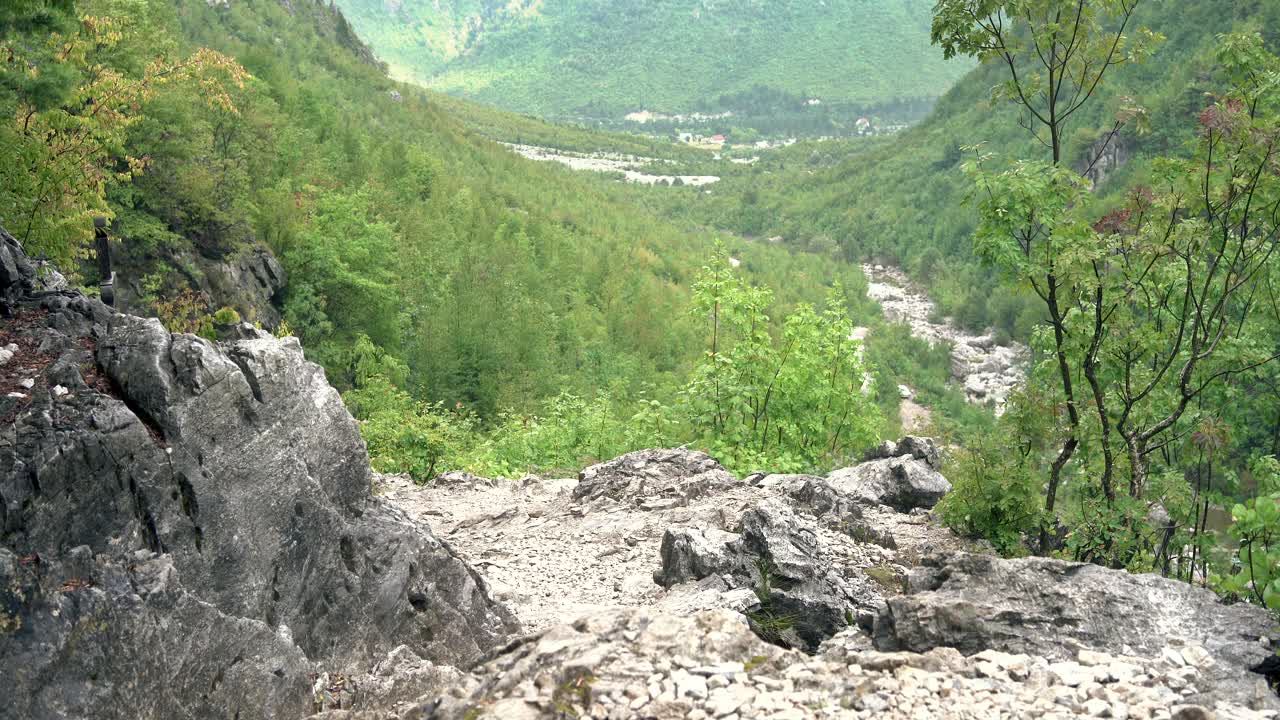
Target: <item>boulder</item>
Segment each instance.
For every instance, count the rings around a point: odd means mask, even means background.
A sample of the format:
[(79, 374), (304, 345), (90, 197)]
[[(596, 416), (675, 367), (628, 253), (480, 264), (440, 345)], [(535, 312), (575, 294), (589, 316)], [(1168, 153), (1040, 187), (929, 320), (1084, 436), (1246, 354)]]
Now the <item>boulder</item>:
[(837, 490), (861, 502), (876, 505), (886, 505), (905, 513), (917, 508), (932, 508), (952, 487), (949, 481), (932, 467), (929, 460), (919, 458), (911, 454), (903, 454), (899, 456), (868, 461), (852, 467), (834, 471), (827, 478), (828, 483)]
[[(714, 585), (690, 593), (731, 599), (738, 607), (746, 599), (752, 626), (763, 636), (779, 644), (815, 650), (821, 642), (849, 625), (852, 619), (864, 618), (869, 623), (881, 601), (878, 592), (861, 573), (833, 561), (823, 543), (822, 534), (815, 517), (797, 508), (787, 495), (763, 499), (742, 514), (739, 535), (703, 527), (667, 529), (661, 547), (662, 566), (654, 575), (654, 581), (665, 587), (707, 580)], [(728, 600), (718, 603), (719, 607), (730, 607)], [(813, 486), (800, 480), (800, 487)], [(683, 604), (697, 604), (692, 598)]]
[(1279, 709), (1280, 703), (1260, 675), (1249, 672), (1273, 654), (1271, 648), (1277, 634), (1273, 620), (1264, 609), (1242, 603), (1225, 607), (1211, 591), (1154, 575), (1137, 575), (1096, 566), (1042, 558), (1005, 560), (989, 556), (963, 553), (931, 556), (910, 575), (908, 595), (890, 598), (875, 624), (875, 642), (880, 649), (922, 652), (935, 647), (952, 647), (968, 655), (986, 650), (1039, 655), (1058, 660), (1075, 660), (1083, 650), (1123, 655), (1159, 656), (1169, 648), (1202, 647), (1207, 651), (1198, 665), (1201, 677), (1189, 702), (1248, 701)]
[(888, 459), (907, 456), (923, 461), (935, 470), (942, 470), (941, 453), (936, 443), (932, 438), (917, 436), (906, 436), (897, 441), (885, 441), (866, 454), (864, 460)]
[[(845, 574), (824, 553), (819, 531), (813, 520), (794, 511), (789, 504), (779, 499), (768, 499), (743, 515), (741, 545), (744, 565), (751, 584), (761, 599), (763, 617), (752, 618), (757, 623), (782, 620), (782, 633), (774, 639), (784, 644), (813, 651), (825, 640), (861, 618), (869, 621), (872, 611), (882, 603), (879, 593), (859, 571)], [(771, 634), (766, 628), (762, 635), (769, 638)]]
[(797, 509), (816, 518), (829, 518), (837, 522), (862, 519), (862, 511), (853, 500), (835, 488), (823, 478), (809, 475), (769, 475), (759, 484), (763, 487), (777, 487), (794, 502)]
[(654, 574), (654, 581), (665, 588), (675, 585), (737, 570), (740, 563), (740, 556), (736, 549), (741, 536), (710, 527), (674, 528), (666, 530), (662, 538), (660, 552), (662, 568)]
[(0, 296), (13, 297), (21, 361), (34, 368), (37, 382), (0, 441), (0, 665), (7, 669), (7, 711), (14, 717), (152, 718), (233, 716), (240, 706), (244, 717), (296, 717), (313, 708), (306, 678), (313, 673), (362, 674), (399, 644), (430, 663), (467, 667), (519, 629), (508, 610), (492, 601), (482, 578), (426, 527), (371, 493), (369, 461), (356, 425), (319, 367), (306, 361), (296, 339), (277, 339), (263, 333), (220, 346), (192, 336), (168, 334), (158, 322), (125, 315), (71, 292), (30, 296), (21, 276), (0, 284)]
[(638, 505), (648, 501), (663, 500), (676, 504), (707, 495), (718, 490), (735, 486), (739, 481), (706, 453), (682, 449), (638, 450), (607, 462), (588, 467), (579, 474), (579, 482), (573, 491), (573, 499), (578, 502), (589, 502), (604, 499)]
[(13, 305), (17, 300), (33, 291), (36, 278), (36, 272), (17, 240), (0, 227), (0, 316), (9, 316)]

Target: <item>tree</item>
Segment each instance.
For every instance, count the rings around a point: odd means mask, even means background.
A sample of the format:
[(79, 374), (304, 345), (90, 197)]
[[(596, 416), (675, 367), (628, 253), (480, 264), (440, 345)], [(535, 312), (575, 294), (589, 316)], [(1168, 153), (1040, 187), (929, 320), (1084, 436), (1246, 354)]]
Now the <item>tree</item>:
[[(1083, 428), (1076, 384), (1077, 364), (1084, 366), (1086, 377), (1096, 363), (1099, 346), (1095, 343), (1074, 363), (1068, 349), (1068, 307), (1070, 288), (1060, 266), (1063, 258), (1092, 239), (1075, 210), (1085, 191), (1080, 176), (1063, 166), (1065, 132), (1079, 111), (1091, 100), (1111, 68), (1144, 58), (1159, 38), (1146, 30), (1137, 32), (1137, 42), (1126, 34), (1139, 0), (940, 0), (935, 10), (931, 39), (943, 48), (945, 56), (970, 55), (985, 63), (1001, 63), (1010, 71), (1008, 81), (994, 90), (993, 99), (1013, 101), (1021, 110), (1019, 122), (1047, 148), (1048, 160), (1019, 162), (1011, 171), (995, 176), (985, 173), (981, 160), (967, 164), (986, 196), (981, 200), (982, 221), (975, 240), (979, 254), (1010, 271), (1030, 286), (1046, 307), (1053, 336), (1053, 351), (1068, 420), (1061, 446), (1051, 466), (1045, 501), (1046, 516), (1052, 517), (1063, 472), (1079, 445)], [(1048, 549), (1049, 533), (1041, 530), (1041, 552)], [(1102, 480), (1105, 494), (1112, 496), (1109, 475)], [(1108, 137), (1109, 142), (1125, 120), (1121, 119)], [(1103, 440), (1104, 453), (1111, 447)]]
[(767, 467), (781, 471), (813, 470), (875, 440), (880, 423), (879, 411), (872, 402), (869, 378), (848, 312), (849, 301), (839, 283), (830, 290), (822, 312), (803, 302), (785, 318), (779, 336), (773, 336), (767, 311), (773, 296), (767, 289), (754, 287), (735, 275), (724, 247), (718, 243), (709, 263), (702, 269), (694, 288), (694, 312), (709, 321), (708, 348), (702, 362), (695, 369), (685, 389), (690, 422), (702, 443), (716, 451), (725, 463), (743, 471)]
[[(1130, 566), (1147, 550), (1142, 539), (1150, 507), (1182, 492), (1165, 483), (1153, 493), (1148, 486), (1154, 460), (1176, 469), (1176, 445), (1190, 434), (1200, 458), (1216, 456), (1229, 436), (1218, 416), (1230, 410), (1225, 404), (1206, 404), (1233, 379), (1260, 370), (1278, 357), (1259, 307), (1280, 240), (1280, 63), (1266, 52), (1259, 35), (1220, 37), (1218, 59), (1227, 90), (1199, 115), (1199, 136), (1192, 157), (1152, 161), (1152, 187), (1133, 190), (1123, 205), (1098, 216), (1097, 203), (1082, 175), (1056, 162), (1019, 161), (1003, 172), (988, 171), (990, 156), (979, 153), (964, 166), (976, 182), (980, 222), (974, 242), (981, 255), (1023, 279), (1045, 303), (1049, 319), (1039, 345), (1052, 356), (1066, 407), (1065, 437), (1050, 469), (1045, 508), (1051, 515), (1063, 468), (1083, 442), (1097, 463), (1097, 504), (1070, 540), (1077, 557)], [(1191, 505), (1193, 534), (1202, 533), (1209, 500), (1199, 492), (1212, 481), (1212, 462)], [(1127, 465), (1127, 487), (1122, 493), (1117, 478)], [(1047, 532), (1041, 531), (1041, 552), (1047, 550)]]
[[(142, 117), (143, 107), (161, 88), (178, 82), (198, 86), (205, 103), (235, 112), (224, 83), (242, 84), (247, 74), (230, 58), (203, 48), (184, 58), (174, 58), (170, 47), (155, 47), (156, 37), (145, 12), (125, 13), (111, 0), (90, 1), (76, 21), (71, 21), (72, 3), (26, 0), (0, 17), (0, 108), (11, 121), (0, 124), (0, 141), (7, 150), (0, 162), (0, 219), (31, 254), (44, 254), (68, 269), (92, 237), (92, 216), (113, 214), (105, 199), (108, 188), (127, 181), (145, 168), (145, 159), (128, 155), (124, 149), (128, 128)], [(34, 40), (31, 31), (40, 26), (52, 30), (40, 40)]]

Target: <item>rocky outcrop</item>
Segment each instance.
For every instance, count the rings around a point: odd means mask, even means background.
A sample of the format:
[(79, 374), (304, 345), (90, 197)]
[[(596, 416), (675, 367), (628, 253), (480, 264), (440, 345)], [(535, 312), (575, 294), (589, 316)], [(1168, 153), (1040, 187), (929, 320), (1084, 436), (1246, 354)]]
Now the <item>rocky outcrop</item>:
[(12, 311), (13, 305), (22, 297), (30, 293), (34, 288), (36, 273), (17, 241), (4, 229), (0, 227), (0, 317), (8, 317)]
[(889, 459), (906, 456), (925, 462), (931, 468), (941, 471), (942, 465), (941, 452), (936, 443), (932, 438), (908, 435), (897, 441), (885, 441), (879, 445), (866, 455), (865, 460)]
[(668, 450), (644, 450), (626, 454), (614, 460), (587, 468), (579, 474), (579, 482), (573, 492), (573, 498), (581, 503), (605, 498), (616, 501), (648, 505), (647, 510), (659, 506), (675, 506), (737, 484), (738, 480), (706, 453), (681, 449)]
[(654, 582), (668, 588), (679, 584), (736, 571), (742, 566), (740, 551), (741, 535), (724, 531), (713, 527), (685, 527), (668, 529), (664, 534), (660, 546), (661, 569), (654, 573)]
[(951, 483), (936, 470), (941, 466), (939, 452), (932, 440), (909, 436), (900, 441), (884, 443), (872, 453), (868, 461), (852, 467), (835, 471), (827, 477), (827, 481), (833, 488), (863, 503), (889, 506), (900, 512), (908, 512), (917, 508), (931, 509), (951, 488)]
[[(0, 659), (9, 689), (0, 717), (166, 718), (171, 717), (296, 717), (325, 705), (312, 675), (360, 676), (402, 644), (400, 660), (466, 667), (518, 629), (510, 614), (490, 599), (483, 579), (424, 525), (371, 494), (367, 455), (356, 425), (318, 367), (305, 361), (297, 341), (244, 329), (245, 339), (218, 346), (193, 336), (170, 335), (158, 322), (124, 315), (74, 293), (27, 294), (28, 276), (18, 264), (18, 277), (0, 285), (0, 295), (14, 297), (12, 331), (18, 350), (4, 372), (21, 373), (34, 382), (10, 410), (13, 423), (0, 434)], [(420, 693), (433, 673), (418, 673)]]
[(1096, 652), (1157, 657), (1167, 652), (1181, 654), (1201, 678), (1188, 696), (1194, 702), (1255, 701), (1267, 707), (1280, 707), (1261, 676), (1250, 672), (1273, 653), (1274, 622), (1265, 610), (1245, 604), (1224, 606), (1212, 592), (1154, 575), (1137, 575), (1088, 565), (1041, 558), (1006, 560), (972, 553), (928, 557), (924, 565), (911, 572), (908, 595), (890, 598), (875, 627), (875, 641), (881, 649), (922, 652), (937, 647), (953, 647), (968, 655), (989, 649), (1042, 656), (1059, 661), (1075, 660), (1081, 653)]
[[(1129, 718), (1133, 720), (1216, 718), (1236, 720), (1258, 720), (1274, 716), (1232, 701), (1198, 705), (1182, 692), (1191, 684), (1205, 682), (1200, 667), (1164, 656), (1082, 654), (1074, 669), (1040, 656), (986, 650), (967, 657), (953, 648), (936, 648), (924, 653), (875, 651), (855, 629), (839, 634), (812, 656), (780, 649), (756, 639), (739, 615), (722, 610), (677, 617), (649, 610), (604, 611), (544, 631), (518, 643), (439, 697), (425, 697), (399, 717), (425, 717), (440, 720), (535, 720), (570, 717), (661, 720), (692, 718), (770, 718), (780, 720), (871, 718), (918, 719)], [(1186, 650), (1195, 658), (1195, 645)]]
[[(815, 650), (823, 641), (856, 621), (868, 626), (882, 603), (882, 589), (862, 572), (864, 556), (852, 548), (878, 534), (866, 527), (856, 502), (819, 477), (799, 475), (769, 475), (755, 479), (760, 499), (746, 506), (727, 531), (705, 523), (669, 527), (663, 535), (660, 550), (661, 567), (654, 573), (654, 581), (665, 588), (694, 583), (678, 591), (701, 599), (717, 592), (723, 602), (714, 604), (744, 610), (758, 633), (776, 643)], [(880, 543), (892, 547), (892, 536)]]
[(666, 588), (713, 577), (724, 583), (723, 594), (746, 589), (746, 610), (759, 634), (784, 645), (816, 650), (820, 643), (843, 629), (859, 616), (869, 621), (882, 601), (879, 590), (858, 571), (836, 557), (824, 541), (831, 535), (821, 532), (815, 519), (796, 510), (791, 502), (777, 497), (761, 501), (742, 515), (737, 534), (704, 527), (670, 528), (664, 535), (661, 548), (661, 567), (654, 575), (654, 581)]
[(214, 299), (217, 306), (230, 306), (237, 310), (241, 317), (250, 322), (259, 322), (266, 328), (276, 328), (280, 320), (278, 297), (287, 284), (287, 277), (283, 268), (273, 254), (264, 247), (254, 247), (218, 263), (211, 263), (203, 266), (203, 284), (200, 288)]
[(147, 315), (152, 311), (143, 301), (153, 289), (145, 287), (145, 281), (156, 266), (163, 269), (165, 278), (171, 285), (162, 289), (160, 294), (189, 289), (204, 297), (211, 311), (224, 307), (232, 307), (246, 321), (259, 324), (268, 329), (277, 328), (281, 318), (279, 306), (280, 295), (287, 283), (287, 276), (281, 264), (268, 248), (257, 244), (225, 256), (208, 257), (193, 251), (138, 258), (122, 257), (117, 307)]
[(1129, 144), (1122, 133), (1109, 131), (1093, 142), (1086, 153), (1075, 165), (1075, 170), (1087, 179), (1091, 190), (1097, 190), (1114, 173), (1126, 165), (1131, 155)]

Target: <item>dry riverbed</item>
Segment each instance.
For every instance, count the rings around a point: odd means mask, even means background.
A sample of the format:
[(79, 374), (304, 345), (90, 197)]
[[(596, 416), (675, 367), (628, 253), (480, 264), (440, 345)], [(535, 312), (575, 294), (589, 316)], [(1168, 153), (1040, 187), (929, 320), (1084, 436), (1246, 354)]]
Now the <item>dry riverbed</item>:
[(1008, 396), (1024, 379), (1030, 349), (1019, 343), (998, 345), (992, 331), (977, 336), (957, 326), (948, 317), (935, 322), (935, 306), (924, 292), (916, 288), (901, 270), (889, 266), (867, 264), (862, 267), (869, 281), (868, 296), (880, 304), (888, 321), (905, 323), (910, 327), (912, 334), (933, 344), (944, 342), (952, 345), (951, 377), (962, 387), (967, 399), (976, 404), (992, 404), (997, 414), (1002, 412)]
[(711, 184), (720, 181), (719, 176), (670, 175), (645, 172), (651, 166), (667, 162), (659, 159), (612, 153), (579, 153), (538, 146), (504, 143), (509, 148), (525, 158), (538, 161), (558, 162), (574, 170), (621, 173), (626, 181), (639, 184), (673, 184), (678, 180), (685, 185), (697, 187)]

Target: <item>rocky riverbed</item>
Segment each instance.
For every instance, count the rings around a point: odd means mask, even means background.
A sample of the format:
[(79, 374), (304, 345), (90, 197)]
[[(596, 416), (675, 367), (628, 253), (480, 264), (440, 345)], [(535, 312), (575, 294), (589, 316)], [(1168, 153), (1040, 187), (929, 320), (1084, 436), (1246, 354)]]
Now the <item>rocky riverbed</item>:
[(538, 146), (503, 143), (519, 155), (531, 160), (557, 162), (575, 170), (621, 173), (627, 182), (651, 185), (661, 184), (672, 185), (678, 180), (681, 184), (695, 187), (712, 184), (721, 180), (718, 176), (672, 175), (661, 174), (645, 171), (655, 165), (664, 162), (658, 159), (612, 153), (579, 153)]
[(946, 342), (952, 346), (952, 377), (963, 389), (967, 399), (972, 403), (990, 404), (1000, 413), (1010, 392), (1022, 382), (1029, 357), (1028, 347), (1018, 343), (998, 345), (992, 332), (975, 335), (958, 327), (947, 319), (935, 321), (936, 307), (924, 292), (917, 289), (901, 270), (888, 266), (867, 264), (862, 267), (869, 281), (868, 296), (880, 304), (888, 321), (907, 323), (914, 335), (931, 343)]

